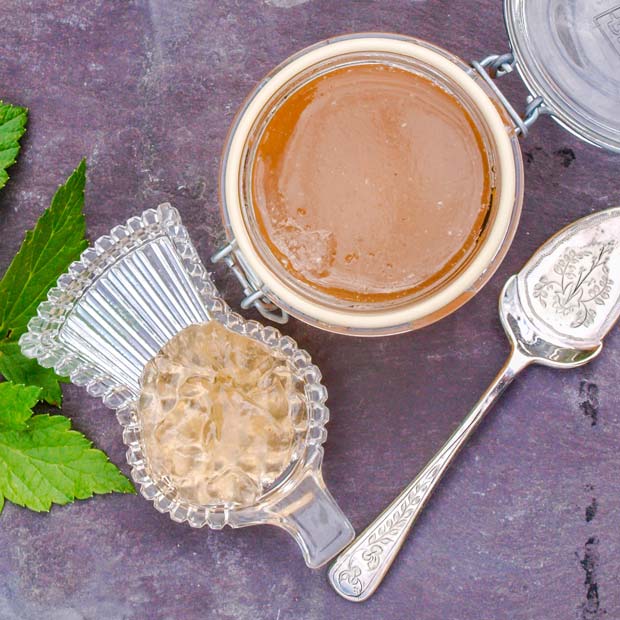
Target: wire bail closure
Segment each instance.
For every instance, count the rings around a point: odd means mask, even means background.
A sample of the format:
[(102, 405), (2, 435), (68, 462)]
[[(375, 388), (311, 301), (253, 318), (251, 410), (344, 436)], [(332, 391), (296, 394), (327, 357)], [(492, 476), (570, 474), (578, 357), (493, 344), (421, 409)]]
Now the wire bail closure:
[(540, 96), (528, 95), (523, 115), (519, 114), (498, 87), (494, 80), (502, 77), (513, 71), (517, 62), (511, 52), (506, 54), (488, 56), (481, 61), (471, 61), (472, 67), (482, 78), (488, 86), (492, 89), (503, 105), (516, 126), (516, 134), (526, 137), (530, 128), (541, 114), (551, 114), (544, 104), (544, 99)]
[(288, 313), (270, 301), (265, 295), (265, 287), (244, 260), (236, 244), (236, 240), (233, 240), (212, 255), (210, 260), (214, 264), (222, 261), (232, 272), (240, 283), (245, 295), (240, 304), (244, 310), (253, 307), (265, 318), (277, 324), (287, 324), (289, 317)]

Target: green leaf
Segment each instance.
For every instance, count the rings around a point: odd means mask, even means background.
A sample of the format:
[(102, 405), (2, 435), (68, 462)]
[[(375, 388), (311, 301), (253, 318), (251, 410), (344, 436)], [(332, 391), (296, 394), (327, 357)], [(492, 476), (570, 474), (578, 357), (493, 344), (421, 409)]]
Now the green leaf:
[(24, 429), (16, 430), (0, 428), (0, 506), (4, 498), (18, 505), (37, 511), (48, 511), (53, 503), (63, 505), (78, 499), (90, 498), (94, 493), (100, 494), (113, 492), (136, 493), (133, 485), (101, 451), (93, 448), (91, 443), (81, 433), (70, 429), (70, 421), (64, 416), (35, 415), (28, 420)]
[(40, 388), (36, 387), (15, 384), (10, 382), (0, 382), (0, 434), (3, 430), (10, 429), (19, 430), (27, 427), (27, 422), (32, 415), (31, 409), (36, 405), (39, 399)]
[(6, 380), (14, 383), (41, 387), (39, 399), (59, 408), (62, 403), (62, 393), (59, 381), (66, 382), (66, 378), (58, 377), (52, 369), (43, 367), (35, 360), (27, 358), (23, 355), (17, 342), (0, 342), (0, 373)]
[(6, 171), (7, 168), (14, 164), (20, 148), (19, 141), (25, 131), (28, 112), (26, 108), (6, 104), (0, 101), (0, 189), (4, 187), (9, 177)]
[(63, 186), (59, 187), (50, 206), (40, 218), (32, 231), (28, 231), (20, 249), (0, 282), (0, 340), (16, 341), (25, 330), (28, 322), (34, 316), (37, 307), (62, 273), (66, 271), (71, 262), (78, 259), (87, 244), (84, 238), (85, 230), (83, 211), (86, 164), (83, 160)]

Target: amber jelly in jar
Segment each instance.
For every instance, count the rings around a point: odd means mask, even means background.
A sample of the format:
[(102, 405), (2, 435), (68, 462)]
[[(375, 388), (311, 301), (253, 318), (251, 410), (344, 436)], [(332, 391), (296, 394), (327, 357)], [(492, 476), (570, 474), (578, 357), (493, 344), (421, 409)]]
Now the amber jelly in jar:
[(320, 43), (294, 56), (276, 70), (252, 93), (234, 122), (224, 156), (221, 181), (223, 212), (228, 236), (235, 240), (227, 258), (246, 268), (267, 298), (262, 309), (273, 311), (268, 302), (309, 323), (333, 331), (366, 335), (395, 333), (421, 327), (456, 309), (482, 286), (502, 258), (513, 235), (520, 207), (522, 166), (515, 132), (485, 83), (469, 73), (465, 64), (439, 48), (405, 37), (382, 35), (353, 35)]

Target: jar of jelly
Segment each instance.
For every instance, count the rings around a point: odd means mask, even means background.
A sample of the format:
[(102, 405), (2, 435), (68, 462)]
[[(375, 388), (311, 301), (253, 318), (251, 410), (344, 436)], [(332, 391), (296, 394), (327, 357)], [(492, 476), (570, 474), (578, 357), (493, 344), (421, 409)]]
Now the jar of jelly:
[[(505, 15), (513, 52), (469, 64), (429, 42), (392, 34), (354, 34), (320, 42), (292, 56), (268, 75), (247, 98), (233, 123), (223, 155), (220, 186), (223, 220), (229, 243), (212, 258), (226, 261), (244, 287), (243, 307), (256, 306), (265, 317), (284, 323), (289, 314), (322, 329), (356, 335), (392, 334), (419, 328), (448, 315), (472, 297), (489, 280), (510, 246), (519, 218), (523, 196), (523, 167), (519, 139), (541, 113), (548, 114), (576, 135), (596, 145), (620, 152), (620, 122), (616, 110), (620, 95), (620, 77), (620, 57), (614, 24), (620, 24), (620, 10), (602, 7), (568, 8), (558, 0), (535, 3), (505, 0)], [(521, 116), (497, 87), (496, 80), (515, 66), (531, 92)]]

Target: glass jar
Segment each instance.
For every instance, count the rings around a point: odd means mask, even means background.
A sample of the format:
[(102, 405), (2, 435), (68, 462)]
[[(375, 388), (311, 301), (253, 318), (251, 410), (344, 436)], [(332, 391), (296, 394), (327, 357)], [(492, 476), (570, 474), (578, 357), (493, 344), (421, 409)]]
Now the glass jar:
[[(282, 321), (290, 314), (310, 324), (330, 331), (359, 335), (394, 334), (422, 327), (451, 313), (472, 297), (489, 279), (503, 258), (512, 240), (521, 210), (523, 189), (523, 167), (516, 126), (505, 111), (498, 95), (477, 73), (455, 56), (431, 44), (404, 36), (381, 34), (356, 34), (320, 42), (291, 57), (267, 76), (248, 97), (233, 123), (224, 152), (220, 179), (222, 216), (230, 245), (213, 258), (220, 261), (224, 256), (237, 273), (247, 280), (245, 306), (260, 302), (259, 309), (270, 318)], [(360, 302), (341, 299), (318, 290), (295, 277), (280, 264), (269, 248), (257, 222), (252, 201), (251, 181), (257, 145), (267, 124), (282, 103), (299, 88), (320, 76), (337, 69), (363, 63), (401, 68), (428, 79), (450, 94), (466, 110), (478, 129), (488, 158), (494, 191), (492, 208), (481, 232), (476, 249), (456, 268), (428, 286), (402, 297), (385, 301)], [(282, 310), (281, 315), (274, 312), (276, 307)]]

